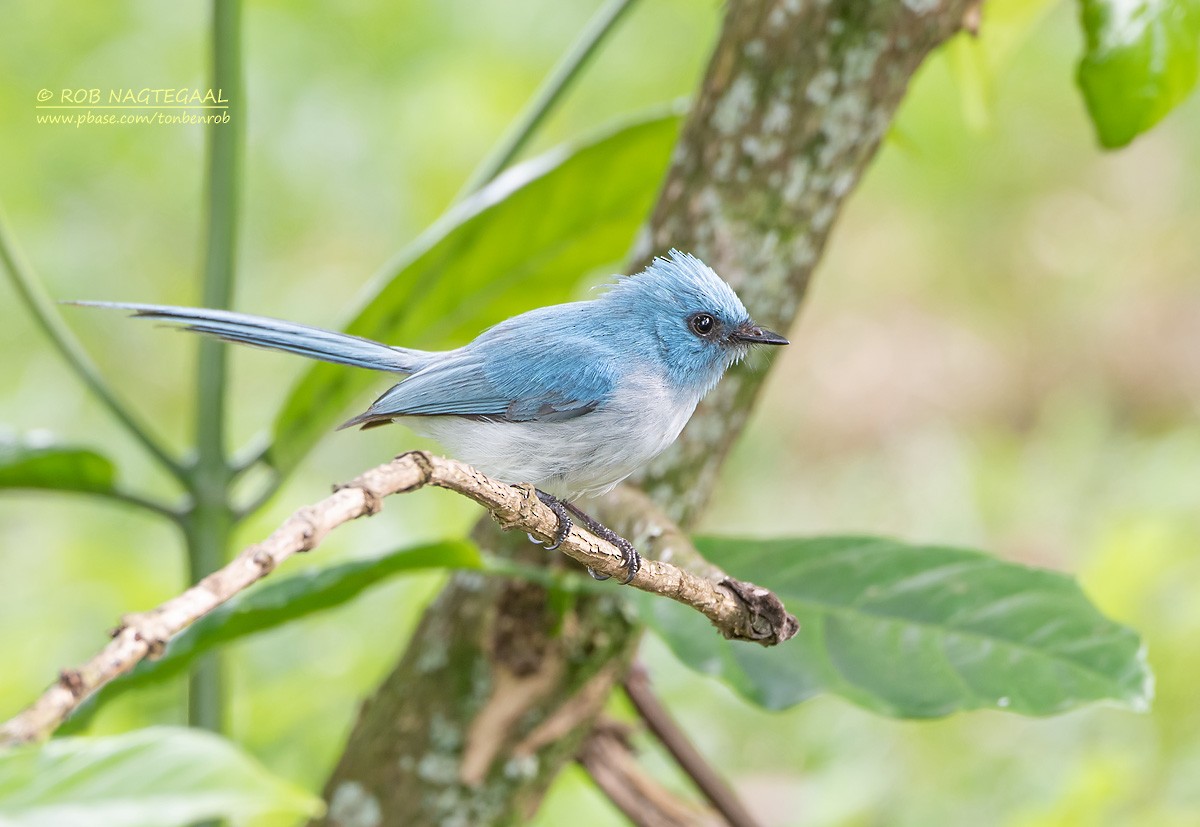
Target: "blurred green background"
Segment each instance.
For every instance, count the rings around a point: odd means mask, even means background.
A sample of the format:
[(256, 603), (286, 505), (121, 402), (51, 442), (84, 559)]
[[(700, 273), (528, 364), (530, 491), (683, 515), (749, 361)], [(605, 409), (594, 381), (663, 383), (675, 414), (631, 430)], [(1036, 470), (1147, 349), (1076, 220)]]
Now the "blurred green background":
[[(922, 70), (883, 150), (839, 222), (804, 311), (704, 521), (705, 530), (758, 535), (867, 532), (982, 548), (1009, 559), (1074, 572), (1103, 611), (1143, 633), (1159, 684), (1151, 715), (1095, 708), (1044, 721), (981, 712), (933, 722), (891, 722), (827, 697), (782, 714), (761, 712), (680, 666), (656, 640), (645, 643), (656, 687), (767, 825), (1193, 825), (1200, 820), (1200, 426), (1200, 104), (1194, 98), (1126, 151), (1099, 152), (1072, 76), (1081, 45), (1073, 4), (1000, 0), (987, 4), (981, 40), (956, 39)], [(237, 308), (320, 325), (336, 324), (367, 277), (437, 216), (596, 7), (580, 0), (443, 0), (435, 4), (251, 2), (245, 12), (247, 135)], [(67, 126), (35, 123), (38, 89), (206, 86), (206, 7), (135, 2), (0, 2), (0, 194), (13, 230), (55, 297), (197, 303), (203, 160), (200, 126)], [(17, 711), (63, 666), (90, 656), (122, 612), (147, 608), (185, 585), (181, 543), (169, 525), (115, 505), (62, 495), (6, 493), (0, 500), (0, 718)], [(390, 667), (441, 576), (421, 575), (380, 587), (352, 605), (232, 648), (232, 734), (277, 773), (319, 790), (360, 701)], [(694, 89), (717, 31), (720, 4), (644, 0), (625, 21), (537, 141), (536, 151)], [(139, 490), (175, 490), (73, 379), (5, 284), (0, 284), (0, 428), (104, 447)], [(94, 311), (64, 310), (117, 388), (174, 447), (188, 444), (195, 341)], [(441, 491), (391, 501), (382, 517), (344, 527), (294, 570), (461, 532), (477, 512)], [(239, 539), (247, 543), (267, 533), (289, 510), (418, 440), (400, 428), (332, 434)], [(236, 349), (231, 432), (237, 445), (264, 431), (302, 362), (282, 356)], [(621, 818), (574, 768), (556, 783), (537, 824), (617, 825)], [(95, 732), (184, 719), (179, 683), (126, 696), (96, 720)], [(686, 785), (647, 743), (647, 765), (671, 786)]]

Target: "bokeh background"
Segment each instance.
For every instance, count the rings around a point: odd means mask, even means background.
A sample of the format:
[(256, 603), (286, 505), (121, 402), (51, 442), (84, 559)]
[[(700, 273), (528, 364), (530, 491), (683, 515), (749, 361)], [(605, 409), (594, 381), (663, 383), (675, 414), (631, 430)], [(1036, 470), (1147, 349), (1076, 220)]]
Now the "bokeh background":
[[(920, 73), (886, 144), (839, 222), (804, 311), (704, 521), (706, 530), (760, 535), (865, 532), (982, 548), (1002, 557), (1075, 573), (1103, 611), (1142, 632), (1159, 683), (1150, 715), (1095, 707), (1048, 720), (980, 712), (932, 722), (892, 722), (826, 697), (785, 713), (763, 713), (682, 667), (653, 639), (646, 643), (654, 684), (767, 825), (1189, 825), (1200, 823), (1200, 106), (1194, 98), (1123, 152), (1098, 152), (1072, 73), (1082, 46), (1072, 2), (992, 0), (979, 41), (955, 40)], [(237, 307), (325, 326), (337, 323), (371, 273), (438, 216), (597, 5), (579, 0), (301, 3), (249, 0), (244, 17), (248, 116)], [(196, 126), (58, 126), (34, 123), (37, 89), (206, 86), (206, 7), (201, 4), (0, 0), (0, 192), (12, 228), (55, 297), (197, 303), (203, 134)], [(0, 718), (26, 704), (61, 667), (91, 655), (121, 612), (147, 608), (184, 586), (183, 548), (172, 527), (120, 506), (64, 495), (5, 492), (0, 498)], [(319, 790), (360, 701), (388, 670), (441, 577), (431, 574), (390, 582), (343, 608), (232, 647), (232, 735), (277, 773)], [(536, 151), (690, 92), (697, 84), (720, 22), (720, 3), (644, 0), (626, 20), (539, 138)], [(64, 368), (6, 283), (0, 282), (0, 429), (104, 447), (138, 490), (175, 491)], [(195, 341), (109, 314), (63, 310), (122, 395), (175, 447), (189, 442)], [(299, 569), (463, 531), (476, 513), (452, 496), (431, 491), (392, 502), (381, 517), (343, 528)], [(239, 539), (252, 542), (292, 509), (417, 440), (398, 428), (331, 435)], [(237, 445), (264, 431), (302, 363), (287, 357), (237, 349), (230, 430)], [(575, 768), (557, 782), (535, 824), (621, 825), (622, 819)], [(95, 733), (183, 719), (182, 687), (175, 683), (126, 696), (96, 719)], [(649, 769), (675, 788), (687, 785), (646, 742)]]

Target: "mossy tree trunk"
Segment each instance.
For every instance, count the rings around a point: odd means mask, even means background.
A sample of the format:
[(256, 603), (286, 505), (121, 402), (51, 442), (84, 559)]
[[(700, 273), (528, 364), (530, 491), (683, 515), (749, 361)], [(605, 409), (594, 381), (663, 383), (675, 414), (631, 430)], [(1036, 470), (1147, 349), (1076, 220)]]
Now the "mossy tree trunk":
[[(978, 3), (965, 0), (729, 0), (722, 34), (683, 132), (633, 271), (672, 246), (696, 253), (730, 281), (757, 320), (773, 329), (789, 329), (834, 219), (878, 147), (914, 72), (929, 52), (959, 29)], [(579, 748), (608, 696), (627, 668), (639, 637), (617, 586), (609, 594), (583, 594), (560, 606), (543, 588), (526, 582), (465, 573), (456, 575), (427, 611), (402, 660), (364, 707), (324, 792), (330, 809), (322, 824), (352, 826), (521, 824), (536, 808), (548, 786)], [(743, 427), (765, 375), (744, 368), (733, 370), (702, 404), (678, 442), (641, 475), (639, 482), (657, 504), (686, 528), (704, 505), (728, 449)], [(482, 523), (475, 536), (485, 547), (544, 564), (549, 553)], [(652, 551), (653, 515), (632, 513), (602, 514), (617, 529)]]

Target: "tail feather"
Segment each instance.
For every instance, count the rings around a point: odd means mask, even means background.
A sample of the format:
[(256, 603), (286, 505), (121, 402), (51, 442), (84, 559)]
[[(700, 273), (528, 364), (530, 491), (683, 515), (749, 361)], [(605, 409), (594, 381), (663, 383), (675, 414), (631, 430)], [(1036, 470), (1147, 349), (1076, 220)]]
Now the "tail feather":
[(227, 341), (287, 352), (327, 362), (396, 373), (411, 374), (428, 364), (435, 354), (430, 352), (390, 346), (364, 338), (270, 318), (229, 311), (145, 304), (88, 301), (72, 303), (77, 305), (132, 310), (135, 317), (154, 319), (181, 325), (182, 329), (214, 336)]

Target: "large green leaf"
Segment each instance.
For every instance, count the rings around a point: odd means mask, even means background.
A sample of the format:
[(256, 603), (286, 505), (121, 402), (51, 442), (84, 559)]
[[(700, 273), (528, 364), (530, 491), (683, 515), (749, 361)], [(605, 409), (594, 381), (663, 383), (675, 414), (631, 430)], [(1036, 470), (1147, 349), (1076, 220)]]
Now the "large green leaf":
[(910, 545), (882, 538), (834, 537), (809, 539), (753, 540), (702, 537), (696, 544), (709, 560), (735, 576), (773, 589), (802, 624), (795, 639), (769, 649), (721, 640), (697, 613), (661, 599), (642, 602), (647, 618), (682, 660), (700, 672), (718, 676), (751, 701), (772, 709), (786, 708), (822, 692), (833, 692), (871, 710), (896, 717), (932, 717), (967, 709), (992, 708), (1033, 715), (1052, 714), (1102, 700), (1139, 711), (1147, 708), (1152, 695), (1152, 681), (1137, 634), (1099, 614), (1072, 579), (1059, 573), (1017, 565), (964, 549)]
[(113, 491), (117, 471), (112, 462), (100, 454), (87, 449), (34, 442), (0, 441), (0, 488), (51, 489), (105, 494)]
[(1081, 0), (1081, 17), (1086, 39), (1086, 49), (1078, 70), (1078, 80), (1101, 144), (1108, 148), (1124, 146), (1162, 119), (1171, 109), (1186, 97), (1196, 83), (1200, 53), (1200, 0)]
[(319, 814), (323, 807), (320, 799), (276, 777), (230, 742), (208, 732), (176, 728), (149, 728), (114, 737), (57, 739), (40, 746), (0, 752), (0, 826), (15, 827), (172, 827), (211, 818), (243, 819), (268, 814), (307, 816)]
[[(583, 275), (621, 260), (649, 211), (666, 168), (680, 122), (675, 115), (659, 115), (616, 130), (575, 150), (558, 149), (509, 171), (458, 206), (383, 271), (345, 331), (364, 337), (407, 346), (434, 349), (461, 345), (483, 329), (525, 309), (569, 300)], [(366, 372), (317, 363), (298, 380), (277, 417), (268, 461), (282, 473), (288, 472), (376, 378)]]
[(163, 657), (152, 661), (143, 661), (130, 673), (105, 686), (62, 728), (64, 734), (78, 731), (102, 705), (132, 688), (161, 681), (186, 671), (198, 656), (231, 642), (347, 603), (369, 588), (382, 583), (397, 575), (430, 569), (483, 569), (485, 565), (477, 547), (467, 540), (448, 540), (409, 548), (371, 558), (350, 561), (276, 580), (236, 597), (199, 620), (171, 641)]

